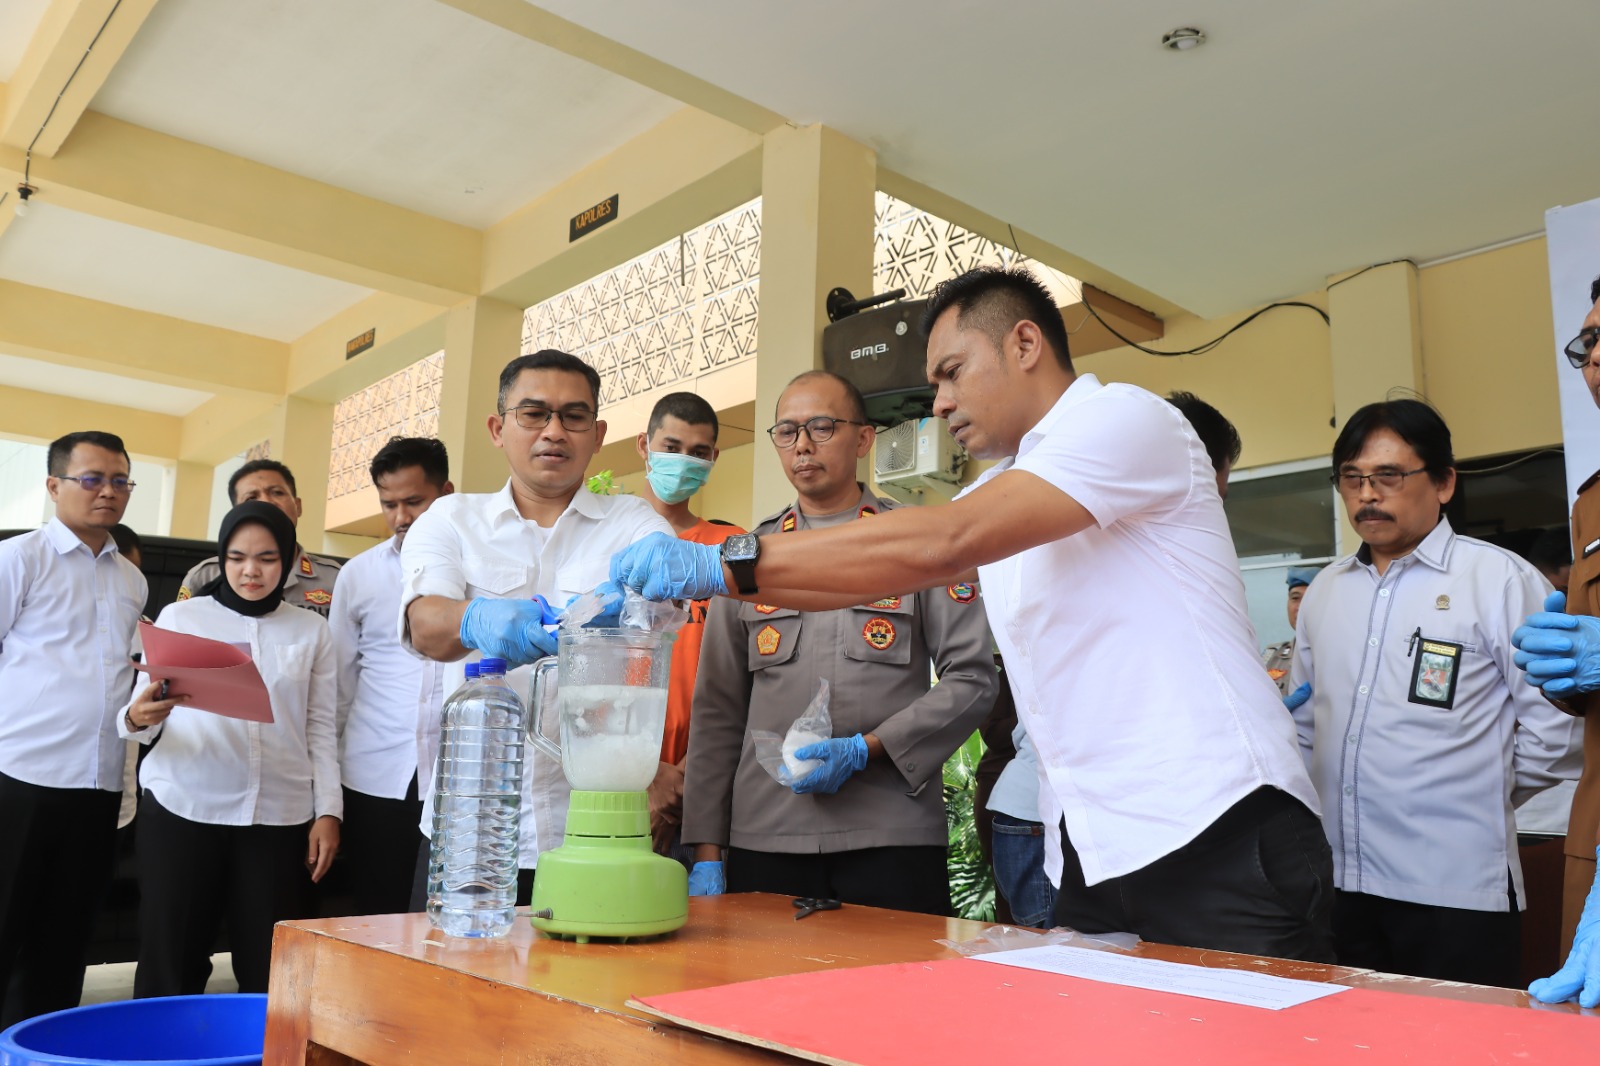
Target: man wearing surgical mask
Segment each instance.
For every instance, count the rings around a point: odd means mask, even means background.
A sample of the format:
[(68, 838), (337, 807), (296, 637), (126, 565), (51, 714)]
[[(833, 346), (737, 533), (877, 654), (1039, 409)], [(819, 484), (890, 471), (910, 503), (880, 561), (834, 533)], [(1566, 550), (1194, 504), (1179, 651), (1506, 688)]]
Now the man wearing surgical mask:
[[(646, 464), (646, 486), (639, 494), (670, 524), (679, 538), (700, 544), (715, 545), (744, 530), (731, 524), (709, 521), (692, 513), (688, 500), (703, 487), (718, 456), (719, 423), (713, 406), (694, 392), (676, 392), (663, 397), (654, 406), (645, 433), (638, 434), (635, 447)], [(658, 772), (649, 790), (652, 829), (657, 851), (687, 859), (674, 853), (681, 820), (684, 775), (692, 699), (709, 600), (692, 601), (689, 620), (680, 631), (674, 645), (669, 688), (669, 703)]]

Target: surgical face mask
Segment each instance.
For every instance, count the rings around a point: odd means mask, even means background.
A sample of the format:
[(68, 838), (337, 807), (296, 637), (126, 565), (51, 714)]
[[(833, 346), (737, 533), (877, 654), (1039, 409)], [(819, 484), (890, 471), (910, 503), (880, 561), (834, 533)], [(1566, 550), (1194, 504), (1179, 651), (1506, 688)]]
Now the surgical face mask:
[(713, 465), (712, 461), (701, 459), (682, 453), (650, 451), (648, 455), (647, 480), (652, 490), (659, 499), (668, 504), (675, 504), (685, 501), (702, 487), (708, 479)]

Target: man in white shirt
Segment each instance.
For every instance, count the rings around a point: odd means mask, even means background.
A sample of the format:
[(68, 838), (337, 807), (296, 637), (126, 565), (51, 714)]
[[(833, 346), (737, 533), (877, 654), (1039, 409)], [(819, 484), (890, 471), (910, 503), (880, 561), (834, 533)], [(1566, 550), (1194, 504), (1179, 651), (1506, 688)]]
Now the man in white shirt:
[[(402, 546), (403, 587), (398, 618), (402, 645), (415, 654), (445, 664), (444, 692), (453, 692), (464, 680), (464, 660), (486, 654), (522, 667), (556, 651), (555, 636), (546, 630), (539, 596), (555, 609), (606, 582), (610, 555), (653, 531), (672, 537), (671, 526), (638, 497), (596, 495), (585, 488), (585, 469), (604, 441), (606, 423), (598, 418), (599, 374), (576, 356), (549, 349), (512, 359), (501, 373), (497, 412), (486, 419), (492, 440), (506, 455), (511, 477), (498, 493), (457, 494), (439, 499), (413, 526)], [(528, 902), (538, 853), (562, 844), (569, 789), (559, 764), (525, 748), (519, 851), (519, 905)], [(520, 667), (507, 681), (526, 701), (532, 672)], [(430, 831), (431, 796), (425, 791), (422, 830)], [(437, 743), (438, 718), (430, 723)], [(422, 909), (414, 890), (412, 905)]]
[(1343, 965), (1481, 984), (1517, 985), (1520, 966), (1520, 910), (1525, 904), (1513, 809), (1535, 793), (1577, 775), (1581, 766), (1580, 725), (1521, 680), (1511, 636), (1525, 616), (1540, 609), (1549, 587), (1532, 565), (1497, 546), (1456, 534), (1442, 512), (1457, 483), (1449, 429), (1435, 410), (1420, 401), (1404, 399), (1367, 405), (1352, 415), (1333, 446), (1334, 479), (1363, 547), (1319, 572), (1305, 594), (1298, 619), (1291, 685), (1312, 684), (1312, 696), (1295, 713), (1333, 853), (1336, 887), (1334, 927), (1338, 960)]
[(421, 735), (435, 731), (442, 702), (442, 667), (407, 653), (396, 637), (395, 626), (403, 582), (400, 551), (412, 524), (439, 498), (453, 493), (445, 444), (433, 438), (393, 437), (376, 454), (368, 467), (392, 538), (352, 559), (342, 567), (329, 621), (339, 665), (338, 690), (339, 747), (344, 806), (340, 858), (334, 869), (324, 913), (381, 914), (404, 912), (408, 908), (419, 849), (418, 825), (432, 770)]
[(902, 508), (871, 521), (760, 538), (731, 537), (721, 550), (653, 537), (613, 560), (613, 577), (654, 598), (724, 595), (800, 609), (819, 609), (977, 579), (1022, 721), (1038, 750), (1041, 772), (1064, 812), (1065, 868), (1054, 919), (1084, 931), (1126, 930), (1174, 944), (1316, 960), (1331, 960), (1331, 863), (1291, 721), (1259, 663), (1236, 559), (1210, 459), (1181, 411), (1151, 393), (1073, 372), (1062, 318), (1048, 293), (1027, 272), (979, 269), (941, 285), (928, 304), (927, 378), (937, 387), (934, 410), (974, 457), (1002, 459), (947, 508)]
[(114, 720), (132, 688), (134, 671), (129, 654), (147, 595), (146, 579), (118, 551), (109, 530), (121, 520), (133, 488), (129, 458), (120, 437), (88, 430), (63, 436), (48, 447), (46, 486), (57, 513), (43, 528), (0, 543), (0, 746), (0, 1029), (29, 1017), (79, 1004), (89, 937), (112, 870), (115, 835), (124, 770), (124, 748)]

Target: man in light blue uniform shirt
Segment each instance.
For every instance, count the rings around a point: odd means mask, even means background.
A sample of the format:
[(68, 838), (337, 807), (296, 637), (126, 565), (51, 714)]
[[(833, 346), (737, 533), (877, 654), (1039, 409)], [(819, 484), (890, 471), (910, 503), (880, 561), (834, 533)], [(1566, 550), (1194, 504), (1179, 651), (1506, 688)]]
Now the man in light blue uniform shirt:
[(1579, 772), (1579, 726), (1522, 681), (1513, 661), (1512, 631), (1545, 598), (1546, 582), (1531, 565), (1501, 548), (1456, 534), (1442, 514), (1456, 487), (1449, 430), (1434, 409), (1414, 399), (1367, 405), (1352, 415), (1333, 447), (1333, 479), (1364, 545), (1321, 571), (1307, 590), (1300, 611), (1291, 684), (1311, 683), (1313, 694), (1295, 713), (1334, 857), (1336, 892), (1333, 924), (1340, 964), (1471, 983), (1516, 985), (1519, 965), (1519, 911), (1525, 901), (1512, 809), (1531, 795)]

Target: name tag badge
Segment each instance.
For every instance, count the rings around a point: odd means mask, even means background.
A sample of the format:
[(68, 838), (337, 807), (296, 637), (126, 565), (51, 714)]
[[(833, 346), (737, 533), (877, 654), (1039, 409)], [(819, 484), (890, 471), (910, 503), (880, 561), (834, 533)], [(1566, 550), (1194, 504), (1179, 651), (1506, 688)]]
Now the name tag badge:
[(1424, 637), (1418, 641), (1410, 687), (1409, 702), (1449, 709), (1453, 708), (1463, 645)]
[(1600, 538), (1596, 538), (1584, 546), (1582, 553), (1582, 558), (1587, 559), (1597, 551), (1600, 551)]

